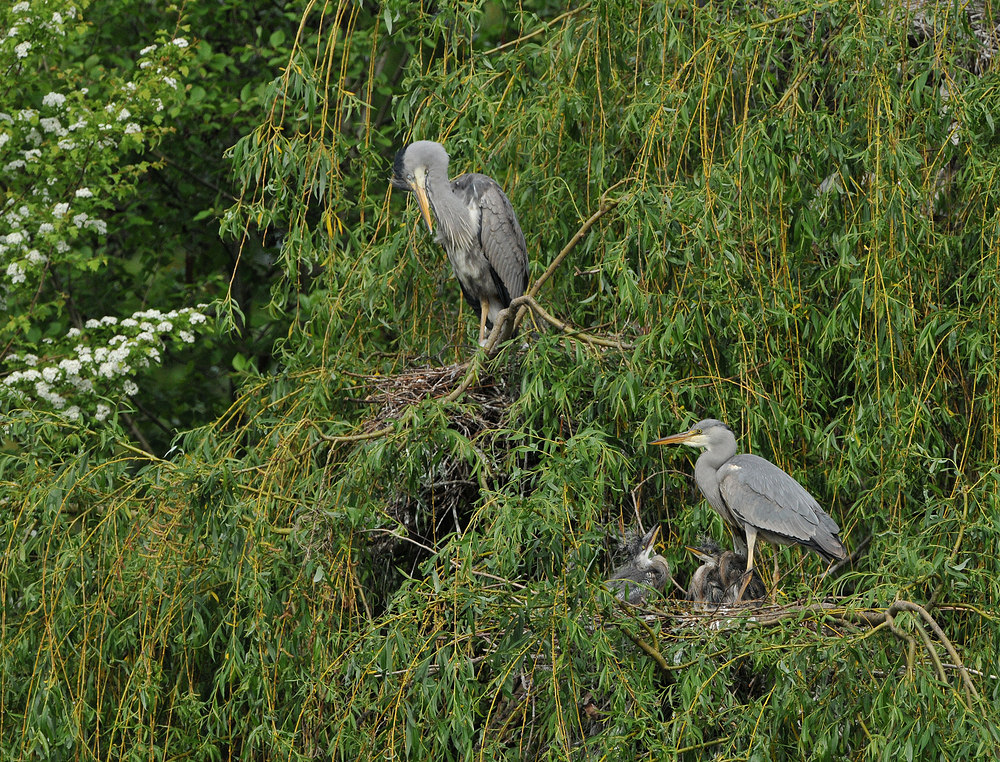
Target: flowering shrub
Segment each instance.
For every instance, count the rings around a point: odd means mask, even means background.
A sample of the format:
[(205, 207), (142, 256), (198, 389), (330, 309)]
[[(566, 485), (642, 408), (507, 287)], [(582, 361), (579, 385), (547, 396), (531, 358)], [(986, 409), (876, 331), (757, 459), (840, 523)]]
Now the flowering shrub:
[(3, 395), (14, 398), (23, 406), (46, 405), (73, 421), (89, 415), (98, 422), (106, 419), (112, 410), (109, 402), (122, 395), (133, 396), (139, 391), (133, 379), (138, 371), (162, 360), (161, 351), (168, 340), (176, 344), (189, 344), (195, 341), (194, 333), (208, 322), (200, 304), (198, 309), (181, 309), (163, 313), (156, 309), (139, 312), (119, 321), (114, 315), (86, 321), (84, 329), (72, 328), (65, 335), (64, 345), (75, 344), (66, 356), (59, 358), (50, 354), (44, 360), (34, 354), (10, 355), (6, 361), (22, 366), (3, 379)]
[(135, 41), (131, 59), (103, 69), (68, 57), (63, 51), (86, 39), (89, 30), (81, 10), (70, 3), (41, 1), (16, 3), (0, 13), (0, 70), (20, 84), (0, 90), (0, 167), (4, 181), (0, 188), (0, 309), (7, 317), (0, 324), (0, 372), (7, 402), (48, 407), (74, 420), (89, 411), (102, 421), (119, 398), (136, 393), (135, 372), (160, 360), (164, 340), (191, 344), (194, 332), (207, 323), (202, 312), (186, 308), (165, 313), (150, 308), (119, 321), (114, 315), (90, 321), (79, 309), (94, 288), (106, 286), (92, 279), (107, 266), (109, 255), (104, 248), (112, 216), (152, 165), (135, 157), (155, 146), (170, 127), (168, 115), (180, 102), (191, 50), (187, 39), (163, 32), (156, 41)]

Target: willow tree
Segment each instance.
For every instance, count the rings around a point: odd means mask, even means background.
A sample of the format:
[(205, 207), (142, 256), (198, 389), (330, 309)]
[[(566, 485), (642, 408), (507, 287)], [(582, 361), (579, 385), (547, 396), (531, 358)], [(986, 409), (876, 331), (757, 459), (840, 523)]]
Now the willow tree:
[[(15, 510), (5, 524), (3, 652), (4, 677), (3, 749), (35, 748), (56, 733), (67, 756), (149, 755), (284, 759), (684, 758), (974, 758), (997, 751), (999, 625), (981, 602), (997, 599), (998, 370), (995, 319), (1000, 307), (996, 23), (986, 6), (798, 0), (758, 5), (710, 0), (706, 3), (448, 4), (415, 11), (409, 3), (312, 5), (259, 126), (230, 151), (244, 194), (224, 218), (224, 232), (239, 242), (274, 233), (282, 242), (271, 310), (289, 325), (274, 374), (246, 367), (239, 402), (215, 424), (182, 434), (169, 461), (136, 454), (93, 463), (86, 448), (56, 457), (5, 455), (0, 467)], [(601, 584), (637, 527), (662, 526), (663, 551), (682, 587), (695, 567), (682, 547), (724, 527), (693, 488), (689, 455), (646, 447), (648, 440), (710, 415), (728, 421), (745, 446), (792, 472), (839, 522), (853, 560), (830, 573), (796, 549), (773, 550), (784, 571), (775, 606), (705, 621), (673, 590), (641, 609), (617, 605)], [(519, 337), (490, 358), (475, 346), (477, 324), (414, 207), (387, 186), (394, 151), (412, 139), (437, 139), (450, 150), (453, 171), (487, 171), (507, 190), (527, 237), (533, 274)], [(45, 428), (14, 433), (47, 442)]]

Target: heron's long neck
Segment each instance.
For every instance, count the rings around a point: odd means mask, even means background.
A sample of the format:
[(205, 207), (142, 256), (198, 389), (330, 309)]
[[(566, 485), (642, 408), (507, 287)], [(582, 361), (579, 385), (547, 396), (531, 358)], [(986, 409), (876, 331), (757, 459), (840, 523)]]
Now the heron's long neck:
[(703, 491), (707, 500), (713, 508), (722, 514), (725, 518), (728, 514), (724, 507), (724, 502), (719, 487), (717, 472), (720, 467), (736, 454), (736, 445), (735, 438), (730, 438), (729, 440), (707, 447), (699, 457), (695, 466), (695, 475), (696, 481)]
[(444, 242), (451, 240), (464, 248), (470, 246), (474, 237), (470, 210), (453, 191), (446, 169), (440, 172), (429, 170), (426, 181), (429, 199), (438, 225), (438, 240)]

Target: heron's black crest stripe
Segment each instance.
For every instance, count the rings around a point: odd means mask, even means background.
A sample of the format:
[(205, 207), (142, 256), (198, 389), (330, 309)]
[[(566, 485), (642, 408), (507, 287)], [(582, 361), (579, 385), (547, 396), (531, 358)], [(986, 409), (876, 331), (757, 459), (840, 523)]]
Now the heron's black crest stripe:
[(392, 183), (394, 187), (410, 190), (410, 186), (405, 177), (404, 155), (407, 149), (404, 147), (397, 152), (394, 159)]

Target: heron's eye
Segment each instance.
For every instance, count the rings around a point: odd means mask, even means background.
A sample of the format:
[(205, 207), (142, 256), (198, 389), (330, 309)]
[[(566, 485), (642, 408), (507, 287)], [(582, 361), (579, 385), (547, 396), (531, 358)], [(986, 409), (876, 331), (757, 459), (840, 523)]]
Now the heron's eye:
[(701, 429), (696, 429), (694, 433), (699, 435), (703, 433), (703, 430)]
[(413, 173), (407, 173), (406, 178), (407, 180), (412, 181), (413, 181), (414, 177)]

